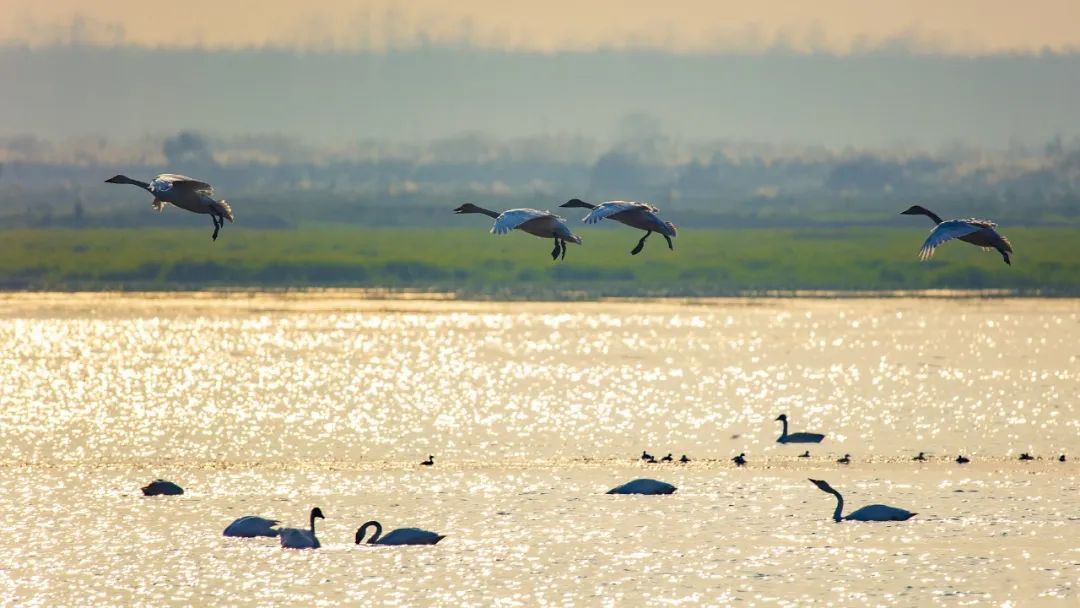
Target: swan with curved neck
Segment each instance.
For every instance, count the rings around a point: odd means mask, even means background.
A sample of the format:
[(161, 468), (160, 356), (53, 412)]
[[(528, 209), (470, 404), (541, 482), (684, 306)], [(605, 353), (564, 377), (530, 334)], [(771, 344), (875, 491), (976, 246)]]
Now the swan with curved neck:
[(310, 529), (287, 528), (281, 529), (279, 532), (280, 546), (284, 548), (301, 549), (318, 549), (321, 545), (315, 533), (315, 519), (324, 519), (324, 516), (320, 508), (316, 507), (310, 511)]
[(212, 240), (216, 240), (225, 220), (234, 222), (234, 216), (231, 208), (226, 200), (213, 200), (214, 190), (211, 184), (182, 175), (174, 174), (160, 174), (150, 182), (145, 182), (122, 175), (117, 175), (107, 180), (106, 183), (134, 185), (151, 193), (155, 197), (152, 206), (159, 212), (164, 210), (166, 204), (171, 204), (177, 207), (194, 213), (210, 215), (214, 226)]
[(435, 545), (446, 536), (417, 528), (407, 528), (395, 529), (383, 537), (381, 524), (377, 521), (372, 520), (363, 524), (356, 532), (355, 544), (364, 544), (367, 531), (371, 526), (375, 528), (374, 534), (366, 542), (367, 544), (388, 545)]
[(808, 479), (821, 490), (836, 497), (837, 505), (833, 515), (834, 521), (838, 523), (842, 521), (904, 521), (913, 517), (915, 513), (900, 508), (879, 504), (865, 506), (845, 516), (842, 515), (844, 503), (843, 496), (826, 482), (822, 480)]
[(789, 434), (788, 429), (788, 419), (786, 414), (781, 414), (774, 420), (782, 422), (782, 434), (777, 440), (778, 443), (786, 444), (789, 443), (819, 443), (824, 439), (825, 435), (823, 434), (802, 432)]
[(988, 220), (970, 218), (944, 221), (935, 213), (919, 205), (914, 205), (900, 213), (904, 215), (925, 215), (934, 222), (935, 226), (919, 251), (919, 258), (924, 261), (932, 257), (937, 247), (954, 238), (980, 247), (985, 250), (996, 249), (1002, 256), (1005, 263), (1011, 265), (1010, 254), (1013, 250), (1007, 238), (997, 232), (995, 223)]
[(490, 232), (497, 235), (505, 234), (514, 230), (519, 230), (538, 237), (554, 239), (555, 247), (551, 253), (553, 260), (566, 259), (566, 243), (570, 242), (580, 245), (582, 242), (581, 238), (573, 234), (564, 219), (549, 212), (525, 208), (513, 209), (500, 213), (486, 209), (470, 203), (466, 203), (454, 209), (455, 214), (479, 214), (494, 218), (494, 223)]
[(673, 250), (672, 238), (676, 236), (677, 232), (675, 225), (660, 218), (660, 210), (651, 204), (628, 201), (611, 201), (598, 204), (591, 204), (575, 198), (559, 206), (563, 208), (583, 208), (591, 210), (582, 220), (587, 224), (593, 224), (607, 218), (617, 221), (623, 224), (646, 232), (631, 252), (633, 256), (641, 252), (645, 244), (646, 239), (654, 232), (661, 234), (668, 244), (669, 249)]

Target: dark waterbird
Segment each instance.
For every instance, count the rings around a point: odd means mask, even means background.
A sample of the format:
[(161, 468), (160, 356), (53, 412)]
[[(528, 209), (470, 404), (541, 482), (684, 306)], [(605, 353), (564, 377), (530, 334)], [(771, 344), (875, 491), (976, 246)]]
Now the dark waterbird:
[(918, 452), (920, 453), (911, 460), (916, 461), (925, 461), (927, 460), (924, 454), (924, 452)]
[(625, 495), (630, 495), (634, 494), (645, 495), (668, 495), (674, 493), (677, 488), (671, 484), (651, 479), (637, 479), (611, 489), (606, 494)]
[(355, 537), (355, 544), (364, 544), (367, 530), (372, 527), (376, 528), (373, 535), (366, 542), (367, 544), (386, 545), (435, 545), (446, 536), (418, 528), (406, 528), (396, 529), (382, 537), (382, 525), (378, 522), (373, 520), (365, 523), (357, 530)]
[(425, 466), (433, 466), (434, 464), (434, 457), (433, 455), (429, 455), (427, 460), (421, 462), (420, 465)]
[(844, 456), (836, 461), (837, 463), (846, 465), (850, 464), (851, 460), (850, 459), (850, 454), (845, 454)]
[(744, 466), (747, 462), (745, 458), (745, 453), (741, 453), (731, 459), (738, 467)]
[(981, 247), (985, 250), (996, 249), (1002, 256), (1006, 264), (1011, 265), (1010, 255), (1013, 251), (1007, 238), (997, 232), (997, 225), (992, 221), (972, 218), (943, 221), (937, 214), (919, 205), (915, 205), (900, 213), (907, 215), (927, 215), (936, 225), (919, 250), (919, 258), (924, 261), (932, 257), (936, 248), (953, 238)]
[(823, 434), (803, 432), (788, 434), (788, 419), (786, 414), (781, 414), (774, 420), (782, 422), (782, 434), (776, 441), (783, 444), (792, 443), (819, 443), (824, 439), (825, 435)]
[(141, 490), (144, 496), (151, 496), (166, 495), (168, 496), (184, 494), (184, 490), (174, 482), (158, 479), (141, 488)]
[(838, 523), (845, 520), (852, 521), (878, 522), (885, 521), (904, 521), (913, 517), (915, 513), (900, 508), (879, 504), (865, 506), (845, 516), (842, 516), (844, 500), (841, 494), (826, 482), (822, 480), (808, 479), (821, 490), (836, 497), (837, 505), (832, 518)]
[(970, 462), (970, 459), (962, 455), (958, 455), (958, 456), (955, 461), (956, 463), (961, 464), (966, 464)]

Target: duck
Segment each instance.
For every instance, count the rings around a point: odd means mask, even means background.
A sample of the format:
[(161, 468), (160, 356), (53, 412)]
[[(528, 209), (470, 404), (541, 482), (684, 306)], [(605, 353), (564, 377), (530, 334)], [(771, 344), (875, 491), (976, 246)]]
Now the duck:
[(850, 464), (851, 460), (850, 459), (850, 454), (846, 454), (841, 458), (836, 461), (836, 462), (840, 464), (846, 465)]
[(834, 521), (838, 523), (842, 521), (905, 521), (918, 514), (900, 508), (879, 504), (865, 506), (845, 516), (842, 516), (844, 501), (842, 495), (825, 481), (821, 480), (808, 479), (824, 492), (834, 495), (838, 501), (833, 516)]
[(366, 542), (367, 544), (386, 545), (434, 545), (445, 538), (445, 536), (429, 531), (417, 528), (406, 528), (396, 529), (382, 537), (382, 525), (377, 521), (372, 520), (365, 523), (357, 530), (355, 537), (355, 544), (364, 544), (367, 529), (371, 527), (375, 528), (374, 534)]
[(810, 458), (811, 456), (809, 450), (807, 450), (803, 452), (805, 453), (799, 455), (798, 458)]
[(654, 461), (655, 459), (653, 456), (646, 451), (643, 451), (641, 457), (640, 455), (640, 460), (647, 461)]
[(646, 239), (654, 232), (661, 234), (667, 242), (669, 249), (673, 251), (673, 243), (671, 239), (676, 236), (677, 232), (675, 225), (663, 220), (659, 217), (660, 210), (651, 204), (628, 201), (610, 201), (597, 204), (591, 204), (575, 198), (561, 205), (562, 208), (581, 208), (590, 209), (589, 213), (582, 219), (585, 224), (595, 224), (606, 218), (614, 220), (629, 226), (646, 232), (630, 253), (636, 255), (641, 252), (645, 244)]
[(927, 215), (936, 225), (920, 249), (919, 258), (924, 261), (929, 260), (933, 255), (937, 247), (954, 238), (981, 247), (985, 250), (996, 249), (1002, 256), (1005, 263), (1011, 265), (1010, 254), (1013, 250), (1007, 238), (997, 232), (997, 225), (992, 221), (972, 218), (943, 221), (937, 214), (919, 205), (914, 205), (900, 213), (906, 215)]
[(433, 466), (434, 464), (434, 459), (433, 455), (429, 455), (427, 460), (421, 462), (420, 465), (425, 466)]
[(1063, 463), (1066, 462), (1066, 457), (1064, 454), (1060, 454), (1058, 458), (1058, 461)]
[(152, 207), (160, 212), (164, 210), (166, 204), (171, 204), (177, 207), (194, 213), (210, 215), (214, 226), (212, 240), (216, 241), (226, 218), (231, 224), (234, 220), (234, 214), (226, 200), (213, 200), (214, 188), (208, 183), (182, 175), (166, 173), (158, 175), (150, 182), (136, 180), (124, 175), (117, 175), (104, 181), (113, 184), (130, 184), (146, 190), (154, 196)]
[(688, 455), (683, 454), (679, 460), (680, 463), (685, 464), (691, 462), (691, 460), (686, 456)]
[(255, 537), (274, 537), (278, 536), (280, 531), (274, 527), (280, 524), (278, 520), (264, 518), (257, 516), (243, 516), (235, 520), (224, 529), (223, 536), (230, 537), (252, 538)]
[(160, 479), (156, 479), (147, 485), (141, 488), (141, 490), (144, 496), (152, 496), (165, 495), (169, 496), (178, 495), (183, 495), (184, 491), (180, 486), (170, 481)]
[(789, 443), (819, 443), (824, 439), (825, 435), (823, 434), (802, 432), (790, 434), (788, 432), (788, 420), (786, 414), (782, 414), (774, 420), (782, 422), (783, 428), (781, 436), (777, 440), (778, 443), (786, 444)]
[(661, 460), (661, 462), (671, 462), (675, 459), (673, 459), (673, 455), (670, 453), (659, 460)]
[(570, 242), (581, 245), (583, 239), (573, 234), (563, 218), (549, 212), (526, 208), (513, 209), (500, 213), (479, 207), (471, 203), (466, 203), (454, 209), (455, 214), (482, 214), (491, 217), (495, 220), (490, 232), (497, 235), (505, 234), (516, 229), (538, 237), (554, 239), (555, 247), (551, 253), (552, 260), (566, 259), (566, 243)]
[(970, 462), (970, 459), (962, 455), (958, 455), (958, 456), (955, 461), (956, 463), (961, 464), (966, 464)]
[(914, 461), (925, 461), (927, 460), (925, 456), (924, 452), (919, 452), (919, 454), (911, 459)]
[(1031, 461), (1036, 459), (1028, 453), (1022, 453), (1019, 457), (1020, 462), (1021, 461)]
[(664, 482), (651, 479), (641, 478), (643, 479), (636, 479), (611, 489), (605, 494), (620, 495), (669, 495), (673, 493), (678, 489), (674, 486)]
[(315, 519), (324, 519), (324, 515), (319, 507), (314, 507), (310, 513), (310, 529), (285, 528), (279, 530), (280, 545), (282, 548), (299, 549), (317, 549), (321, 546), (315, 532)]
[(741, 453), (731, 459), (736, 465), (740, 467), (745, 465), (747, 462), (745, 458), (745, 453)]

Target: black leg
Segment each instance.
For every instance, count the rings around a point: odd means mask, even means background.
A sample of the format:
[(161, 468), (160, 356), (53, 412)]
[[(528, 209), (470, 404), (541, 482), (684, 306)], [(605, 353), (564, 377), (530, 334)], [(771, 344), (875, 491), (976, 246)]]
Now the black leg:
[(673, 243), (671, 239), (668, 235), (664, 234), (666, 235), (662, 235), (665, 239), (666, 240), (670, 250), (673, 250)]
[(211, 215), (214, 225), (214, 231), (212, 235), (212, 240), (216, 241), (218, 237), (219, 232), (221, 225), (216, 215), (212, 214)]
[(561, 257), (564, 261), (565, 260), (567, 245), (566, 247), (566, 242), (563, 240), (558, 241), (561, 245)]
[(559, 256), (561, 250), (559, 241), (556, 237), (555, 242), (555, 246), (551, 254), (553, 260), (557, 260)]
[(641, 252), (644, 246), (646, 239), (651, 235), (652, 231), (647, 231), (646, 235), (642, 237), (636, 246), (631, 252), (632, 255), (636, 255)]

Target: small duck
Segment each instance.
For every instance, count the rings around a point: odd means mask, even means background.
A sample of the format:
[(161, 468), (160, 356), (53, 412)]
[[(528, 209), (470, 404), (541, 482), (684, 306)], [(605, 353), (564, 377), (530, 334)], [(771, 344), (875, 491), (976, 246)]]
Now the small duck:
[(661, 461), (664, 462), (671, 462), (675, 459), (673, 459), (673, 455), (670, 452), (669, 454), (662, 458)]
[(427, 460), (421, 462), (420, 465), (425, 466), (433, 466), (434, 464), (434, 459), (433, 455), (429, 455)]
[(844, 456), (836, 461), (837, 463), (845, 465), (849, 465), (851, 461), (850, 458), (850, 454), (845, 454)]
[(920, 453), (911, 460), (915, 461), (926, 461), (925, 453), (923, 452), (918, 452)]
[(745, 453), (741, 453), (731, 459), (738, 467), (744, 466), (747, 462), (745, 458)]
[(1066, 456), (1063, 454), (1061, 454), (1058, 459), (1058, 461), (1063, 463), (1066, 462)]
[(1022, 453), (1019, 457), (1020, 462), (1021, 461), (1030, 461), (1035, 459), (1034, 457), (1027, 453)]
[[(688, 455), (683, 454), (679, 460), (679, 462), (685, 464), (691, 462), (691, 460), (686, 456)], [(1062, 456), (1063, 460), (1064, 456)]]
[(799, 455), (798, 458), (809, 458), (811, 457), (808, 449), (804, 453)]
[(146, 486), (142, 487), (141, 490), (144, 496), (151, 496), (166, 495), (168, 496), (184, 494), (184, 490), (175, 483), (161, 479), (157, 479)]
[(640, 460), (647, 461), (653, 461), (656, 459), (651, 455), (646, 452), (648, 451), (643, 451)]
[(958, 455), (958, 456), (955, 461), (956, 463), (961, 464), (966, 464), (970, 462), (970, 459), (962, 455)]

